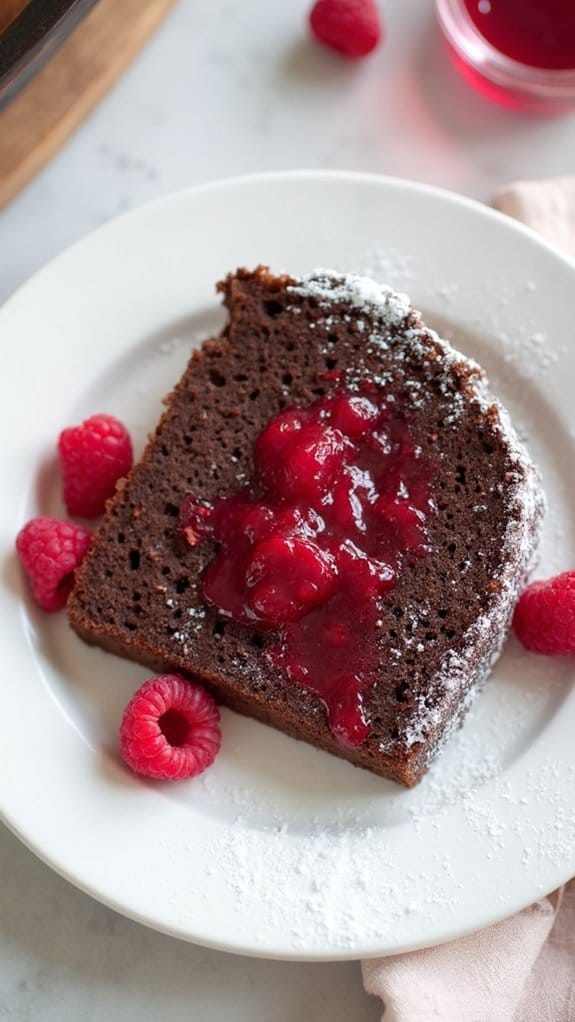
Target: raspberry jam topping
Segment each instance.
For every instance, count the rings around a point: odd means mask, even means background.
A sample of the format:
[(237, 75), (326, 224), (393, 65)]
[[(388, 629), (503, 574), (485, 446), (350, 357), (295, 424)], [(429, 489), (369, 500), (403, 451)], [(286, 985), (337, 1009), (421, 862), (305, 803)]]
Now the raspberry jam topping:
[(358, 745), (371, 733), (363, 702), (382, 666), (377, 646), (380, 598), (395, 586), (403, 564), (426, 555), (429, 545), (425, 522), (434, 510), (432, 491), (433, 466), (412, 435), (407, 420), (386, 406), (382, 392), (373, 386), (359, 394), (336, 393), (302, 409), (290, 409), (275, 417), (255, 442), (255, 476), (249, 487), (208, 504), (192, 495), (185, 498), (180, 513), (181, 528), (192, 546), (207, 538), (217, 543), (217, 552), (202, 578), (202, 596), (219, 614), (258, 632), (276, 632), (277, 638), (266, 652), (294, 683), (317, 693), (326, 707), (332, 732), (344, 745)]

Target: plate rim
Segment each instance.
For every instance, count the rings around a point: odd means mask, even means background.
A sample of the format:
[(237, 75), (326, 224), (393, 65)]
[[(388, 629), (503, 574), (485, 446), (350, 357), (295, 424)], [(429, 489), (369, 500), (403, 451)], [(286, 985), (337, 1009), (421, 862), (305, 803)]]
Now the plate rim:
[(529, 226), (507, 214), (479, 200), (445, 188), (408, 178), (370, 172), (335, 169), (299, 168), (301, 169), (274, 170), (219, 177), (167, 192), (108, 219), (55, 253), (13, 289), (0, 305), (0, 314), (30, 285), (47, 270), (55, 267), (61, 259), (66, 258), (78, 249), (104, 234), (108, 230), (161, 207), (184, 200), (189, 196), (226, 190), (230, 187), (246, 186), (290, 180), (323, 179), (382, 185), (432, 197), (467, 209), (471, 212), (503, 225), (529, 239), (563, 264), (575, 270), (575, 258), (568, 255)]

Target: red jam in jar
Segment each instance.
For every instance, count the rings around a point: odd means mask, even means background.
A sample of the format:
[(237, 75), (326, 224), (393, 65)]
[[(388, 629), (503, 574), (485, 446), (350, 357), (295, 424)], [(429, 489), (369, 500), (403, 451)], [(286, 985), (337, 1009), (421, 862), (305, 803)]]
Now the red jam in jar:
[(204, 600), (220, 614), (251, 630), (275, 634), (267, 654), (295, 685), (315, 691), (326, 706), (331, 730), (340, 742), (352, 747), (363, 742), (370, 732), (363, 701), (382, 667), (377, 641), (380, 598), (395, 586), (403, 565), (428, 553), (427, 520), (434, 511), (432, 488), (434, 466), (416, 441), (406, 417), (394, 412), (378, 388), (366, 386), (360, 393), (338, 392), (305, 408), (294, 408), (277, 415), (257, 438), (254, 451), (255, 473), (250, 486), (208, 504), (192, 494), (185, 498), (180, 513), (181, 527), (192, 545), (209, 538), (218, 550), (203, 575), (201, 589)]
[(475, 26), (481, 34), (495, 49), (514, 60), (532, 67), (553, 70), (566, 70), (575, 69), (575, 0), (464, 0), (465, 6)]

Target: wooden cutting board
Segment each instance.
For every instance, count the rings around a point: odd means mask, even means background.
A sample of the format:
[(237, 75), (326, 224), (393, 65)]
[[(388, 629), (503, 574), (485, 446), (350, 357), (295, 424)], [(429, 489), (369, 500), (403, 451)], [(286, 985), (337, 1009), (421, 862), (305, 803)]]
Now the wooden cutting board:
[[(135, 56), (173, 5), (174, 0), (101, 0), (34, 79), (0, 114), (0, 209), (10, 201), (54, 154), (87, 115)], [(13, 14), (23, 7), (22, 0), (8, 0)]]

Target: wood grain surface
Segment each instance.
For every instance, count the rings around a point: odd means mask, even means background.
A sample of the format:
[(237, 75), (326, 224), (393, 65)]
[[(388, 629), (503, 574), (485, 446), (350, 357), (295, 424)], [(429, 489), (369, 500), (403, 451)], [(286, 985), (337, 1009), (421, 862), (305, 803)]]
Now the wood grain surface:
[[(16, 195), (54, 154), (116, 80), (160, 23), (173, 4), (175, 0), (101, 0), (58, 51), (26, 87), (0, 114), (0, 208)], [(14, 17), (25, 4), (21, 0), (3, 0), (2, 17)]]
[(27, 0), (1, 0), (0, 5), (0, 32), (21, 12), (26, 5)]

